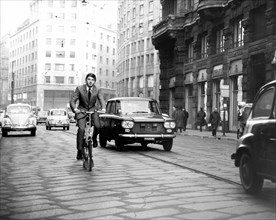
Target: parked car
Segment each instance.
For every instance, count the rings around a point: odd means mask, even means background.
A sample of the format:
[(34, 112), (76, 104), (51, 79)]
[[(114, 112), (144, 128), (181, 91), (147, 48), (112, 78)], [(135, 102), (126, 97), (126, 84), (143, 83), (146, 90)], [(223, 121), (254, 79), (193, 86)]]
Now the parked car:
[(51, 130), (52, 127), (62, 127), (64, 131), (65, 129), (69, 130), (70, 126), (70, 124), (67, 112), (65, 109), (51, 109), (48, 111), (48, 115), (46, 121), (46, 130)]
[(162, 115), (160, 108), (156, 100), (148, 98), (132, 97), (122, 97), (118, 98), (113, 98), (108, 101), (106, 107), (106, 113), (100, 115), (100, 121), (102, 126), (99, 137), (101, 146), (105, 147), (108, 141), (115, 140), (115, 144), (118, 149), (122, 148), (125, 144), (140, 143), (144, 147), (151, 143), (162, 145), (165, 151), (170, 151), (173, 145), (175, 122), (174, 120), (166, 115)]
[(46, 123), (47, 115), (48, 117), (48, 112), (46, 111), (39, 111), (37, 117), (37, 124), (42, 123)]
[(2, 120), (2, 128), (1, 126), (2, 132), (2, 136), (5, 137), (8, 135), (8, 132), (15, 131), (30, 131), (32, 136), (36, 136), (36, 126), (37, 122), (32, 112), (32, 109), (30, 105), (26, 104), (16, 103), (18, 104), (11, 104), (6, 107), (6, 110), (4, 118)]
[(5, 114), (5, 110), (0, 110), (0, 126), (2, 126), (2, 119), (3, 119)]
[(240, 177), (242, 185), (246, 193), (252, 194), (256, 194), (260, 192), (263, 186), (264, 179), (268, 179), (275, 183), (276, 179), (276, 80), (275, 80), (261, 87), (256, 96), (249, 116), (245, 128), (243, 136), (238, 141), (236, 152), (231, 155), (231, 159), (234, 159), (235, 166), (239, 168)]

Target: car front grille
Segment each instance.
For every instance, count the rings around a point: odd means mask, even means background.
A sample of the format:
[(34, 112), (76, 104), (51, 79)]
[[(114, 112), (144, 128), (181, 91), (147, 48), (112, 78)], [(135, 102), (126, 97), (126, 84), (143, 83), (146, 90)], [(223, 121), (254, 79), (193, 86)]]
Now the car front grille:
[(159, 132), (163, 133), (164, 131), (163, 123), (152, 123), (147, 122), (143, 123), (135, 123), (135, 125), (133, 129), (134, 132), (139, 133), (159, 133)]

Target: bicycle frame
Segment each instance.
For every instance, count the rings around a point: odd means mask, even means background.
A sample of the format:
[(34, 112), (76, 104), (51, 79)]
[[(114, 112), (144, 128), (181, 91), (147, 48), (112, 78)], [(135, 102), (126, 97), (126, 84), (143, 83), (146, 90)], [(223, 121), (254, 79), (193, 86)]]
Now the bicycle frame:
[(88, 116), (88, 123), (86, 120), (85, 134), (84, 138), (83, 155), (83, 166), (86, 170), (88, 167), (89, 171), (91, 171), (93, 166), (94, 166), (92, 151), (92, 139), (94, 128), (92, 121), (93, 120), (92, 115), (95, 113), (93, 112), (85, 112), (86, 116), (87, 118)]

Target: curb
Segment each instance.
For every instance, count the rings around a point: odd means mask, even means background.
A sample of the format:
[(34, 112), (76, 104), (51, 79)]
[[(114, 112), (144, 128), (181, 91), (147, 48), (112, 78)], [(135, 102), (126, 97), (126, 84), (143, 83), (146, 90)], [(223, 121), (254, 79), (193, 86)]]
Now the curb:
[(180, 134), (178, 133), (176, 133), (177, 137), (178, 135), (181, 136), (191, 136), (198, 137), (204, 139), (202, 138), (211, 139), (224, 140), (237, 141), (237, 139), (232, 137), (223, 136), (219, 136), (215, 138), (214, 137), (210, 135), (211, 136), (206, 135), (194, 134), (184, 133), (184, 132)]

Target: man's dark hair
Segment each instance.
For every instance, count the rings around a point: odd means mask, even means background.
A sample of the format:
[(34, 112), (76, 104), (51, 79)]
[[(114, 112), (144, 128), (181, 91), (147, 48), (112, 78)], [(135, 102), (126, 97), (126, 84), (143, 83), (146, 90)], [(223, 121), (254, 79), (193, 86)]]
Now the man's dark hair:
[(86, 81), (88, 77), (91, 77), (95, 79), (96, 82), (96, 75), (92, 73), (88, 73), (86, 76)]

